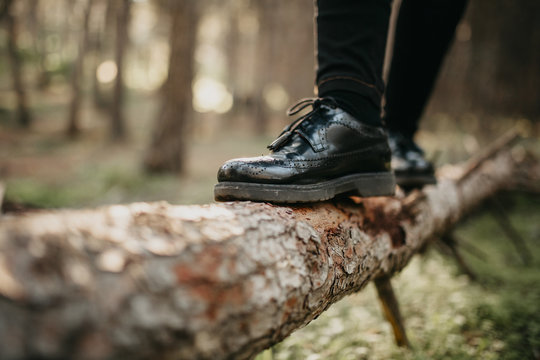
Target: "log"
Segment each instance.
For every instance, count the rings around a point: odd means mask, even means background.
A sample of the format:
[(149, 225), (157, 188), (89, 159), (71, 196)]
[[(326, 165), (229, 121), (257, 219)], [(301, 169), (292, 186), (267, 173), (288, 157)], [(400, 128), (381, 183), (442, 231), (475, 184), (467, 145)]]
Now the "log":
[(235, 202), (197, 206), (174, 206), (164, 202), (109, 206), (97, 209), (41, 211), (18, 215), (6, 215), (0, 218), (0, 358), (81, 359), (123, 358), (136, 359), (247, 359), (283, 339), (318, 316), (332, 304), (347, 295), (361, 290), (369, 281), (401, 270), (430, 240), (445, 233), (467, 212), (505, 186), (519, 166), (509, 148), (513, 138), (500, 144), (477, 164), (474, 159), (452, 178), (441, 175), (437, 184), (401, 197), (362, 198), (350, 197), (330, 202), (293, 206), (278, 206), (266, 203)]

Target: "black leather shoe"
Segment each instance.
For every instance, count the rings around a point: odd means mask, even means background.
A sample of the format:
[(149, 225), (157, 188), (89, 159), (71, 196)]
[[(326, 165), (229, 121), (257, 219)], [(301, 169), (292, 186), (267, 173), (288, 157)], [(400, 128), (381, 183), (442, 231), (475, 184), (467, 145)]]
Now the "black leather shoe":
[(433, 165), (425, 159), (423, 150), (410, 138), (404, 136), (398, 132), (389, 131), (388, 135), (389, 143), (392, 153), (392, 168), (395, 174), (397, 184), (405, 189), (418, 188), (428, 184), (436, 184)]
[(390, 160), (391, 154), (385, 131), (381, 128), (363, 124), (339, 108), (332, 98), (304, 99), (287, 111), (289, 115), (294, 115), (311, 105), (312, 110), (287, 126), (276, 140), (268, 147), (272, 152), (266, 156), (228, 160), (218, 171), (218, 183), (213, 191), (217, 201), (240, 200), (265, 201), (284, 203), (312, 202), (330, 199), (339, 194), (353, 192), (363, 196), (385, 196), (394, 194), (395, 180), (390, 168)]

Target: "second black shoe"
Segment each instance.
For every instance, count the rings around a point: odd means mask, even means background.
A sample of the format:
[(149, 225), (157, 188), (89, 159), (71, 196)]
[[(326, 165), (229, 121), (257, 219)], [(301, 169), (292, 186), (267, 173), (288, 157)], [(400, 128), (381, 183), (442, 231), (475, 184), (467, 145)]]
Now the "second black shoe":
[(395, 174), (397, 184), (406, 190), (421, 187), (428, 184), (436, 184), (433, 165), (425, 159), (423, 150), (411, 139), (397, 132), (389, 131), (388, 136), (390, 146), (392, 153), (392, 168)]
[(277, 139), (268, 147), (272, 152), (266, 156), (228, 160), (218, 171), (218, 183), (213, 191), (216, 201), (241, 200), (264, 201), (282, 203), (314, 202), (327, 200), (344, 193), (353, 193), (363, 196), (389, 196), (395, 193), (395, 179), (390, 167), (391, 154), (385, 131), (380, 127), (365, 125), (338, 107), (332, 98), (304, 99), (289, 110), (288, 115), (295, 115), (310, 105), (313, 109), (286, 127)]

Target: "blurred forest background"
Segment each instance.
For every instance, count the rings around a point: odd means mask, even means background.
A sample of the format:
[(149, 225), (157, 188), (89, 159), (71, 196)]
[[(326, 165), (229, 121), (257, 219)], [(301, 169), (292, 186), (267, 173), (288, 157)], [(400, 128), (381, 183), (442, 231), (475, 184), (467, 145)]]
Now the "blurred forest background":
[[(183, 203), (199, 203), (212, 201), (212, 187), (218, 166), (232, 156), (257, 155), (265, 151), (263, 146), (289, 121), (283, 113), (296, 100), (313, 95), (314, 70), (313, 1), (257, 0), (1, 0), (0, 5), (0, 176), (7, 184), (7, 199), (47, 207), (92, 205), (139, 200), (166, 200)], [(536, 0), (473, 0), (457, 30), (456, 39), (425, 117), (419, 139), (437, 163), (461, 160), (519, 120), (537, 135), (540, 115), (540, 3)]]
[[(261, 155), (266, 145), (289, 120), (283, 113), (295, 100), (313, 95), (314, 68), (313, 1), (291, 0), (0, 0), (0, 183), (6, 184), (4, 210), (16, 210), (20, 207), (80, 207), (124, 202), (165, 200), (174, 203), (206, 203), (212, 201), (212, 189), (219, 164), (232, 157)], [(411, 339), (419, 345), (416, 353), (403, 353), (391, 346), (391, 334), (375, 308), (368, 318), (366, 313), (375, 301), (368, 292), (331, 308), (338, 315), (319, 322), (262, 357), (289, 358), (466, 358), (512, 358), (514, 349), (521, 348), (515, 358), (540, 358), (540, 299), (538, 261), (528, 269), (519, 268), (526, 283), (516, 282), (518, 261), (504, 250), (505, 239), (486, 216), (461, 231), (472, 240), (489, 235), (488, 247), (496, 249), (490, 261), (469, 259), (500, 290), (497, 298), (493, 289), (476, 287), (462, 277), (445, 277), (453, 268), (436, 254), (406, 270), (420, 273), (433, 271), (426, 280), (411, 287), (402, 285), (405, 298), (426, 290), (443, 301), (448, 291), (461, 294), (449, 310), (439, 303), (419, 316), (423, 305), (414, 302), (403, 311), (416, 322)], [(536, 140), (540, 132), (540, 0), (472, 0), (457, 33), (417, 138), (437, 165), (463, 160), (518, 123)], [(534, 239), (533, 255), (538, 259), (539, 215), (538, 197), (520, 196), (505, 199), (516, 207), (512, 214), (530, 245)], [(516, 290), (522, 297), (514, 315), (503, 312)], [(350, 320), (369, 323), (370, 337), (361, 335), (366, 328)], [(505, 321), (521, 319), (514, 329)], [(350, 310), (358, 309), (358, 320)], [(498, 266), (506, 263), (512, 270)]]

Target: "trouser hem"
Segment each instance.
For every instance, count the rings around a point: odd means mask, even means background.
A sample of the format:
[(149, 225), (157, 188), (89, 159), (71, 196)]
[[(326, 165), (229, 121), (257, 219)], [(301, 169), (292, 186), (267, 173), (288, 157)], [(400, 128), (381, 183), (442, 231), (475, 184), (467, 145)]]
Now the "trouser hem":
[(366, 82), (351, 76), (343, 75), (345, 76), (334, 76), (319, 80), (317, 86), (317, 92), (318, 96), (323, 97), (329, 92), (339, 90), (351, 91), (365, 97), (371, 101), (377, 108), (381, 107), (382, 90), (378, 89), (376, 85)]

